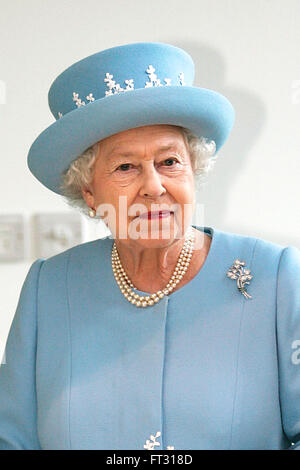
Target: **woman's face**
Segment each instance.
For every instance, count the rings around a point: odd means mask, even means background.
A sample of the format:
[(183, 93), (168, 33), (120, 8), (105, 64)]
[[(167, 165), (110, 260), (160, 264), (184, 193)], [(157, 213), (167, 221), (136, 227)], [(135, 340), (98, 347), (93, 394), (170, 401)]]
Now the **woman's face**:
[[(142, 245), (155, 247), (167, 245), (175, 238), (180, 238), (190, 224), (194, 208), (194, 177), (189, 154), (180, 128), (170, 125), (151, 125), (128, 130), (116, 134), (101, 141), (94, 170), (93, 180), (88, 188), (83, 189), (82, 193), (88, 205), (96, 209), (111, 231), (114, 238), (123, 239), (134, 239)], [(141, 218), (140, 215), (149, 211), (168, 210), (175, 211), (164, 218)]]

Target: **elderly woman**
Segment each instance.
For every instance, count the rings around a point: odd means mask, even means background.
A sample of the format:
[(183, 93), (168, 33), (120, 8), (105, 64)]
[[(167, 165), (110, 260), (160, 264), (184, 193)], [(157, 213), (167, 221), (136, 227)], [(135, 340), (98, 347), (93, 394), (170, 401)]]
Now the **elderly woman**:
[(52, 84), (49, 94), (49, 105), (57, 120), (36, 139), (29, 152), (28, 167), (40, 182), (92, 217), (103, 220), (113, 236), (81, 244), (47, 259), (37, 259), (32, 265), (25, 280), (6, 345), (6, 361), (0, 369), (0, 447), (4, 449), (182, 449), (300, 449), (300, 253), (294, 246), (285, 247), (263, 240), (190, 224), (197, 202), (195, 197), (197, 180), (211, 168), (217, 152), (227, 139), (234, 121), (234, 111), (228, 100), (217, 92), (193, 86), (194, 67), (191, 57), (179, 48), (161, 43), (137, 43), (109, 49), (86, 58), (65, 70)]

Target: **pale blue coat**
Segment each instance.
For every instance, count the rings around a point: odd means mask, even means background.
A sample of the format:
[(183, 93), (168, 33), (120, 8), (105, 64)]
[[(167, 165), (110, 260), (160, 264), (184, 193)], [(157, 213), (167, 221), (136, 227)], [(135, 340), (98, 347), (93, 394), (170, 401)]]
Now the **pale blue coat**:
[[(138, 308), (130, 304), (123, 296), (113, 276), (111, 265), (112, 238), (100, 239), (79, 245), (48, 259), (37, 259), (31, 266), (24, 283), (6, 346), (6, 363), (0, 367), (0, 449), (131, 449), (143, 450), (147, 440), (160, 431), (155, 451), (172, 446), (177, 450), (208, 449), (300, 449), (300, 251), (293, 246), (285, 247), (263, 240), (204, 227), (205, 232), (212, 237), (210, 251), (203, 267), (191, 281), (152, 307)], [(254, 277), (246, 288), (253, 299), (246, 299), (237, 289), (236, 281), (225, 275), (236, 258), (244, 261)]]

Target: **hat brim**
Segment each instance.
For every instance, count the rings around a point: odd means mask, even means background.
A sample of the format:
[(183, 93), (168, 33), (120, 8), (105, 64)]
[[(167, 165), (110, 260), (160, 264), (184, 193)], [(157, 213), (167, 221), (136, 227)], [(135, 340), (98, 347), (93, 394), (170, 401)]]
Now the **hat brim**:
[(181, 126), (190, 129), (194, 134), (215, 140), (217, 153), (225, 142), (233, 126), (235, 118), (234, 108), (226, 97), (217, 92), (203, 88), (184, 86), (162, 86), (132, 90), (100, 99), (75, 109), (56, 121), (42, 132), (32, 144), (27, 157), (28, 166), (33, 175), (46, 187), (58, 194), (62, 194), (59, 189), (62, 173), (67, 170), (71, 162), (75, 159), (85, 150), (98, 141), (122, 131), (147, 125), (166, 124)]

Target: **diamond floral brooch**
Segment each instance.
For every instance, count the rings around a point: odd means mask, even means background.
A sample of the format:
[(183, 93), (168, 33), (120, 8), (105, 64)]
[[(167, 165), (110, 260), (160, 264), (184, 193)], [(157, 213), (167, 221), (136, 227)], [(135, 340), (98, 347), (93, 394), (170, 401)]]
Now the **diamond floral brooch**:
[(249, 294), (248, 294), (245, 288), (245, 285), (250, 283), (249, 281), (254, 277), (250, 274), (250, 270), (244, 268), (245, 264), (245, 262), (238, 259), (236, 259), (233, 264), (227, 272), (227, 276), (231, 279), (237, 281), (237, 287), (238, 289), (246, 299), (250, 299), (253, 297)]

